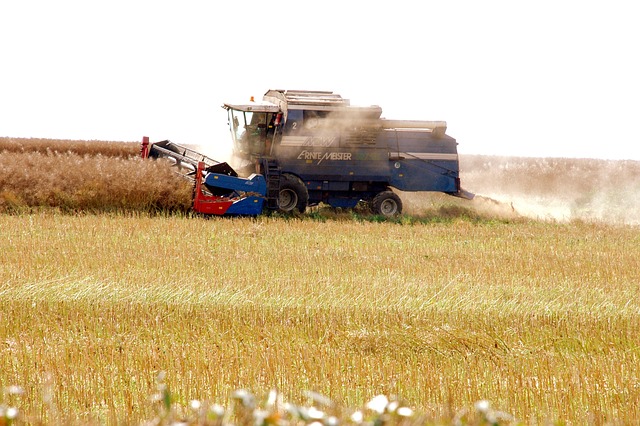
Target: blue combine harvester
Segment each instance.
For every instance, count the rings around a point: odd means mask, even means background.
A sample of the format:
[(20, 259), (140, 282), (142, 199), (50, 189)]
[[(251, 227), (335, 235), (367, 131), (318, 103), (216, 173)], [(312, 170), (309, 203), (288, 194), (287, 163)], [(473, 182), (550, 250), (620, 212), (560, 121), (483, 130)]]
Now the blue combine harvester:
[(227, 163), (218, 163), (195, 152), (167, 141), (150, 144), (143, 141), (142, 157), (168, 157), (195, 179), (194, 210), (209, 214), (259, 214), (265, 209), (287, 212), (304, 212), (308, 206), (325, 203), (334, 207), (353, 208), (361, 201), (367, 202), (375, 214), (390, 216), (402, 213), (402, 201), (394, 189), (402, 191), (436, 191), (472, 200), (473, 195), (461, 188), (456, 140), (446, 134), (446, 122), (393, 120), (381, 118), (382, 109), (378, 106), (354, 106), (340, 95), (325, 91), (268, 90), (262, 101), (239, 104), (224, 103), (223, 107), (227, 110), (233, 145), (233, 154), (240, 164), (234, 171)]

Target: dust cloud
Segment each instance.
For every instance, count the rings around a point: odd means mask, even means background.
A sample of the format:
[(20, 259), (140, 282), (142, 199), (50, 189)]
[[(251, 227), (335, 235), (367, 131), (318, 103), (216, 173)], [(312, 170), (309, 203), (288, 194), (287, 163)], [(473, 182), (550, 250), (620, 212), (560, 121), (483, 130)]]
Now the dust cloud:
[(476, 199), (470, 203), (477, 209), (495, 209), (497, 215), (505, 215), (510, 211), (515, 214), (536, 219), (562, 221), (582, 220), (612, 224), (640, 225), (640, 161), (557, 158), (532, 158), (460, 155), (461, 182), (465, 189), (477, 194)]

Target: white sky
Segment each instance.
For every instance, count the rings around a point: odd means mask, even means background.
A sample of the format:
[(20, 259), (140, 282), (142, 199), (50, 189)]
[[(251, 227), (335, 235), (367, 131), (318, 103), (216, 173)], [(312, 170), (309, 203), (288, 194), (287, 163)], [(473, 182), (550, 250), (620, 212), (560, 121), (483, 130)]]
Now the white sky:
[(448, 121), (450, 135), (459, 139), (459, 153), (548, 157), (584, 157), (640, 160), (640, 69), (638, 53), (640, 38), (636, 1), (578, 1), (548, 0), (528, 1), (348, 1), (184, 1), (0, 0), (0, 136), (137, 141), (143, 137), (212, 147), (228, 147), (229, 139), (223, 102), (260, 98), (269, 89), (332, 90), (356, 104), (379, 104), (386, 118)]

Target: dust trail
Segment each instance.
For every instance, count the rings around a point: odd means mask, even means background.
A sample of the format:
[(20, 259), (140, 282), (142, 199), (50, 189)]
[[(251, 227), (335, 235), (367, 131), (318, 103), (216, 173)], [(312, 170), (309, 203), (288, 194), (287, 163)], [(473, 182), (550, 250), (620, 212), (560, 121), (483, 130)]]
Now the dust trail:
[(486, 203), (486, 198), (500, 204), (511, 206), (514, 211), (523, 216), (537, 219), (562, 221), (581, 220), (615, 224), (640, 225), (640, 162), (636, 161), (556, 158), (532, 158), (477, 156), (461, 156), (461, 178), (464, 188), (481, 195), (480, 204)]

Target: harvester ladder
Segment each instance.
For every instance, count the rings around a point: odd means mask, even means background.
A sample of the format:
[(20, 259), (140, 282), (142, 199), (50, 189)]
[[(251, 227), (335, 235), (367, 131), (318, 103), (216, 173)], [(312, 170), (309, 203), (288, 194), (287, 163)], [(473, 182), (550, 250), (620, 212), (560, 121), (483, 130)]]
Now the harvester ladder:
[(263, 164), (267, 187), (267, 208), (273, 210), (278, 210), (278, 202), (280, 187), (280, 180), (281, 170), (277, 160), (270, 158), (265, 158)]

